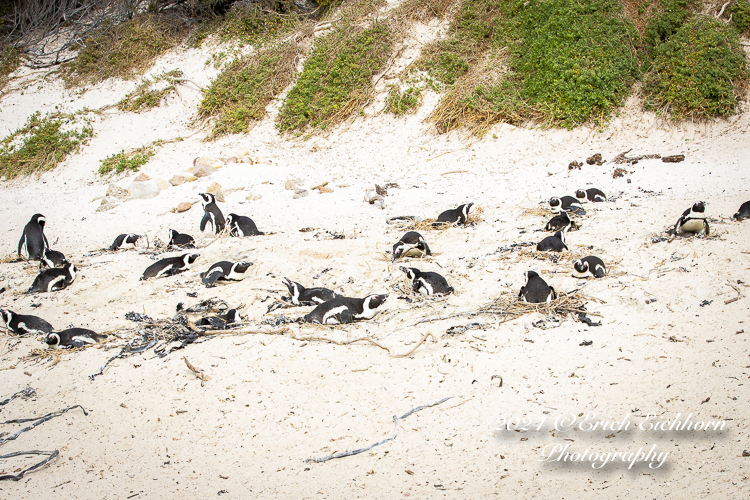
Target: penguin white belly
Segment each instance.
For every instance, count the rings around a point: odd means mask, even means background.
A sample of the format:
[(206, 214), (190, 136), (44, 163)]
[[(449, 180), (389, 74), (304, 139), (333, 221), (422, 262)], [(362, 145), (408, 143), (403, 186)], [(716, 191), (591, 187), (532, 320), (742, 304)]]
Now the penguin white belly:
[(376, 309), (370, 309), (368, 310), (364, 310), (363, 313), (354, 315), (354, 318), (359, 319), (368, 319), (366, 320), (372, 319), (376, 314), (377, 316), (378, 310)]
[(47, 292), (51, 292), (55, 287), (59, 285), (62, 289), (62, 284), (64, 284), (65, 278), (65, 276), (58, 276), (50, 281), (47, 288)]
[(93, 344), (97, 342), (93, 339), (88, 337), (82, 336), (75, 336), (70, 339), (74, 343)]
[(429, 282), (428, 282), (423, 278), (419, 278), (419, 280), (418, 280), (422, 285), (419, 290), (423, 295), (432, 295), (433, 293), (433, 289)]
[(158, 278), (162, 276), (166, 273), (173, 269), (174, 265), (172, 263), (161, 270), (156, 274), (155, 278)]
[(325, 324), (338, 324), (339, 322), (335, 316), (347, 310), (347, 306), (341, 306), (334, 308), (325, 313), (322, 323)]
[(226, 279), (232, 280), (239, 281), (243, 280), (245, 277), (245, 273), (238, 273), (234, 271), (231, 271), (226, 277)]
[(703, 219), (690, 219), (684, 223), (680, 228), (680, 232), (699, 233), (703, 232), (705, 223)]

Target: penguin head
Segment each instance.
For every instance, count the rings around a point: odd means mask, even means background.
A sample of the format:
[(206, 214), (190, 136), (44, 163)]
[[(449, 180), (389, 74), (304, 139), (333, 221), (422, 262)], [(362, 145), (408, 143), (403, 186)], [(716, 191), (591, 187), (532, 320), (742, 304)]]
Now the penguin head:
[(232, 213), (230, 214), (228, 214), (225, 219), (226, 223), (227, 226), (231, 226), (236, 223), (236, 221), (237, 215)]
[(561, 203), (561, 199), (557, 197), (554, 197), (549, 200), (549, 204), (552, 211), (555, 212), (559, 212), (561, 209), (562, 204)]
[(400, 266), (400, 270), (405, 273), (407, 277), (411, 280), (414, 280), (416, 277), (415, 268), (401, 267)]
[(581, 260), (579, 260), (574, 263), (574, 269), (579, 273), (584, 273), (588, 272), (589, 268), (589, 266), (588, 262)]
[(193, 254), (184, 254), (182, 259), (185, 264), (189, 266), (193, 264), (197, 259), (200, 255), (200, 254), (195, 253)]
[(587, 197), (587, 194), (585, 190), (577, 190), (575, 193), (575, 197), (580, 201), (586, 201)]
[(130, 244), (134, 244), (139, 240), (141, 236), (136, 234), (128, 234), (124, 241), (124, 243)]
[(242, 321), (242, 319), (239, 313), (236, 309), (231, 309), (227, 311), (228, 312), (224, 315), (224, 319), (225, 317), (227, 323), (237, 323)]
[(468, 218), (468, 215), (469, 211), (473, 205), (473, 203), (468, 203), (470, 204), (465, 204), (460, 206), (459, 209), (463, 217), (463, 222), (465, 223)]
[(245, 273), (253, 264), (252, 262), (238, 261), (240, 262), (236, 262), (233, 266), (233, 271), (237, 273)]
[(389, 294), (381, 294), (379, 295), (370, 295), (365, 298), (363, 306), (365, 311), (375, 309), (382, 305), (386, 300)]
[(692, 212), (697, 213), (703, 214), (705, 211), (705, 202), (701, 201), (697, 201), (699, 202), (694, 203), (692, 207)]
[(531, 270), (524, 272), (524, 276), (528, 285), (529, 280), (536, 277), (537, 278), (539, 277), (538, 273), (532, 270)]
[(207, 193), (199, 193), (200, 197), (201, 196), (204, 207), (208, 204), (215, 203), (215, 197), (213, 194)]
[(32, 216), (31, 221), (37, 223), (43, 230), (46, 223), (46, 217), (41, 214), (34, 214), (36, 215)]
[(5, 309), (0, 309), (0, 316), (8, 328), (13, 316), (13, 312), (9, 310)]
[(170, 228), (169, 231), (169, 245), (172, 245), (174, 242), (174, 238), (179, 234), (177, 231)]
[(57, 333), (51, 332), (44, 337), (44, 342), (50, 347), (57, 347), (60, 345), (60, 341), (61, 341), (60, 337)]
[(407, 246), (404, 242), (400, 241), (393, 245), (392, 258), (392, 264), (397, 259), (401, 257), (407, 248)]
[(77, 270), (76, 266), (72, 263), (68, 262), (62, 267), (68, 272), (71, 281), (75, 279)]

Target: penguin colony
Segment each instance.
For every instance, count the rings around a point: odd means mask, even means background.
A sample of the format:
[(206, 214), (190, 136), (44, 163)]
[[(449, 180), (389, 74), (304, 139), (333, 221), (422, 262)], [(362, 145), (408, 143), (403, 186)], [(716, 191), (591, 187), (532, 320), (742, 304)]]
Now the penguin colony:
[[(309, 288), (285, 277), (283, 283), (289, 291), (291, 304), (295, 306), (316, 306), (313, 310), (299, 320), (325, 325), (342, 324), (375, 318), (389, 294), (372, 294), (362, 298), (344, 297), (327, 288)], [(51, 249), (44, 231), (47, 220), (42, 214), (35, 214), (24, 228), (18, 246), (18, 256), (28, 260), (39, 261), (41, 270), (26, 293), (49, 293), (66, 288), (75, 281), (77, 268), (63, 253)], [(578, 225), (571, 216), (580, 217), (586, 213), (582, 205), (588, 202), (597, 203), (606, 201), (606, 196), (600, 189), (576, 190), (575, 196), (552, 197), (548, 206), (555, 215), (545, 226), (545, 231), (554, 231), (554, 235), (546, 237), (535, 246), (541, 252), (563, 252), (568, 250), (564, 233), (578, 229)], [(20, 314), (2, 307), (0, 317), (8, 331), (17, 335), (39, 334), (50, 347), (80, 347), (102, 341), (106, 336), (87, 329), (73, 327), (58, 332), (45, 320), (36, 316)], [(232, 213), (225, 218), (211, 193), (200, 193), (204, 213), (198, 228), (217, 234), (227, 231), (231, 237), (263, 236), (251, 218)], [(455, 291), (443, 276), (435, 272), (402, 266), (401, 270), (410, 281), (413, 291), (425, 295), (447, 295)], [(682, 213), (672, 230), (675, 236), (709, 236), (710, 228), (705, 214), (706, 202), (698, 201)], [(145, 269), (140, 279), (145, 281), (187, 272), (200, 257), (199, 253), (185, 253), (178, 256), (161, 259)], [(219, 261), (200, 274), (205, 287), (214, 287), (218, 281), (242, 281), (253, 262)], [(524, 272), (525, 282), (518, 293), (518, 300), (530, 303), (548, 303), (558, 298), (555, 290), (533, 270)], [(392, 247), (392, 263), (399, 259), (425, 257), (433, 254), (423, 235), (415, 231), (408, 231)], [(607, 273), (605, 263), (597, 256), (587, 256), (573, 263), (572, 275), (579, 278), (603, 278)], [(472, 202), (441, 213), (434, 224), (438, 226), (466, 225)], [(225, 329), (228, 325), (243, 321), (238, 311), (233, 308), (222, 315), (201, 318), (195, 325), (215, 329)], [(195, 249), (194, 237), (170, 229), (167, 249)], [(107, 250), (117, 251), (128, 245), (135, 247), (142, 235), (126, 233), (117, 236)], [(750, 201), (744, 203), (733, 217), (739, 221), (750, 218)]]

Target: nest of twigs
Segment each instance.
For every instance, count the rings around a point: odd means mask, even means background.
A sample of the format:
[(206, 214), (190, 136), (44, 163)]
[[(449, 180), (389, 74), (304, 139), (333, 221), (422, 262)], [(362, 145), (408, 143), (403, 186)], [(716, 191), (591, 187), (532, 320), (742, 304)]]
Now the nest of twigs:
[(554, 214), (552, 212), (549, 208), (542, 206), (539, 206), (531, 208), (525, 208), (521, 209), (521, 216), (531, 216), (550, 217)]
[(502, 316), (501, 323), (514, 320), (524, 315), (538, 312), (548, 316), (569, 316), (575, 319), (582, 314), (594, 316), (601, 316), (597, 313), (590, 313), (585, 309), (585, 304), (590, 301), (604, 303), (601, 300), (584, 295), (578, 290), (560, 293), (556, 299), (550, 302), (532, 304), (521, 301), (517, 297), (510, 293), (503, 294), (491, 303), (478, 310), (475, 315), (485, 314)]
[(567, 262), (574, 262), (584, 257), (591, 255), (590, 250), (579, 250), (563, 252), (545, 252), (536, 250), (536, 243), (528, 246), (513, 246), (505, 251), (501, 251), (499, 257), (502, 260), (508, 260), (515, 257), (517, 262), (524, 260), (537, 260), (546, 261), (554, 263)]
[[(399, 229), (409, 231), (440, 231), (445, 230), (454, 226), (454, 224), (448, 223), (438, 223), (434, 218), (420, 219), (414, 216), (398, 216), (387, 220), (388, 223)], [(465, 226), (473, 226), (484, 221), (483, 216), (484, 211), (482, 207), (473, 207), (473, 209), (469, 214)]]

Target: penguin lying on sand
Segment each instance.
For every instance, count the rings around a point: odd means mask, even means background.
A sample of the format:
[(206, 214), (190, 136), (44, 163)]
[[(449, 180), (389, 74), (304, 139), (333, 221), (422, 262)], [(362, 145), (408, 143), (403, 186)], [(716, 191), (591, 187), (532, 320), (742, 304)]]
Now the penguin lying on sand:
[(685, 211), (675, 224), (674, 231), (676, 235), (694, 234), (700, 236), (709, 236), (710, 230), (705, 214), (705, 202), (700, 201), (693, 204), (693, 206)]
[(461, 205), (455, 209), (445, 211), (440, 214), (436, 220), (436, 224), (452, 224), (465, 225), (468, 218), (469, 211), (473, 205), (473, 203)]
[(294, 305), (318, 305), (336, 298), (340, 296), (330, 289), (320, 287), (312, 288), (306, 288), (299, 283), (292, 281), (285, 277), (283, 280), (284, 285), (287, 287), (291, 296), (291, 300)]
[(114, 241), (108, 250), (111, 251), (115, 251), (119, 249), (126, 244), (131, 244), (134, 246), (141, 236), (136, 234), (119, 234)]
[(589, 277), (600, 278), (606, 276), (606, 268), (604, 262), (599, 258), (595, 256), (588, 256), (579, 260), (574, 263), (574, 271), (573, 276), (580, 278)]
[(583, 190), (578, 190), (574, 193), (576, 197), (581, 204), (587, 201), (596, 202), (605, 202), (606, 198), (605, 194), (600, 190), (596, 188), (591, 188)]
[(68, 263), (61, 268), (53, 268), (42, 271), (35, 279), (30, 288), (26, 293), (49, 292), (56, 290), (61, 290), (67, 287), (75, 280), (77, 269), (72, 263)]
[(162, 259), (149, 266), (144, 272), (140, 280), (144, 281), (149, 279), (175, 275), (183, 272), (189, 269), (192, 264), (196, 261), (200, 254), (184, 254), (180, 256)]
[(736, 220), (740, 221), (747, 218), (750, 218), (750, 201), (748, 201), (743, 203), (737, 213), (736, 212), (733, 216)]
[(205, 317), (195, 322), (195, 326), (206, 327), (215, 330), (224, 330), (228, 324), (237, 323), (241, 322), (242, 320), (240, 315), (236, 309), (229, 309), (226, 313), (215, 316)]
[(38, 317), (30, 315), (21, 315), (7, 309), (0, 309), (0, 316), (8, 329), (16, 335), (39, 334), (51, 332), (54, 328), (46, 321)]
[(241, 281), (245, 276), (246, 272), (253, 263), (241, 261), (233, 263), (228, 261), (221, 261), (214, 264), (205, 272), (200, 274), (203, 283), (208, 287), (216, 286), (215, 285), (216, 280), (228, 281)]
[(53, 332), (47, 333), (44, 340), (49, 347), (70, 347), (77, 348), (96, 343), (108, 337), (104, 334), (99, 334), (91, 330), (82, 328), (71, 328), (58, 332)]
[(209, 193), (200, 193), (204, 210), (204, 215), (200, 224), (200, 230), (204, 231), (209, 223), (211, 225), (211, 229), (214, 234), (218, 234), (224, 230), (226, 222), (222, 213), (216, 203), (215, 196)]
[(195, 248), (195, 241), (193, 237), (187, 234), (181, 233), (173, 229), (169, 229), (170, 238), (167, 247), (184, 248)]
[(46, 218), (41, 214), (35, 214), (24, 228), (23, 233), (18, 245), (18, 255), (29, 260), (41, 260), (44, 249), (49, 247), (47, 239), (43, 232), (46, 222)]
[(564, 231), (578, 230), (579, 228), (577, 224), (569, 217), (567, 212), (563, 211), (551, 218), (545, 226), (545, 230), (553, 232), (561, 231), (566, 232)]
[(521, 289), (519, 293), (518, 299), (528, 303), (541, 303), (550, 302), (557, 298), (554, 288), (550, 286), (534, 271), (529, 271), (525, 272), (526, 283)]
[(553, 213), (558, 213), (562, 211), (568, 212), (582, 217), (586, 212), (581, 205), (578, 199), (574, 197), (565, 195), (562, 198), (556, 197), (551, 198), (549, 202), (550, 208)]
[(259, 231), (253, 220), (248, 217), (235, 214), (229, 214), (226, 218), (226, 226), (230, 228), (230, 232), (231, 236), (241, 237), (263, 235), (264, 233)]
[(40, 260), (40, 269), (44, 268), (45, 266), (49, 268), (62, 267), (68, 263), (68, 261), (63, 253), (58, 251), (53, 250), (49, 248), (45, 248), (41, 259)]
[(383, 295), (370, 295), (361, 299), (356, 298), (338, 297), (317, 306), (314, 310), (304, 317), (304, 322), (316, 323), (328, 325), (352, 323), (356, 319), (372, 319), (378, 312), (378, 308), (386, 301), (388, 294)]
[(569, 250), (565, 243), (564, 233), (561, 231), (557, 231), (554, 235), (546, 237), (542, 241), (537, 244), (536, 249), (538, 251), (563, 252), (561, 251)]
[(423, 272), (415, 268), (399, 267), (413, 283), (413, 290), (424, 295), (436, 295), (434, 294), (446, 295), (451, 293), (455, 290), (450, 286), (445, 278), (439, 274), (434, 272)]
[(393, 245), (392, 262), (401, 257), (421, 257), (425, 255), (432, 255), (429, 247), (421, 234), (415, 231), (410, 231), (405, 233), (397, 243)]

